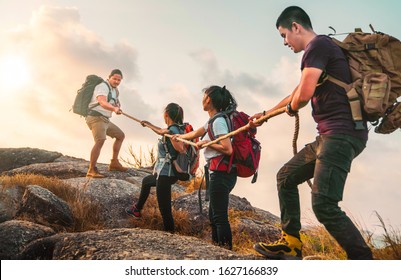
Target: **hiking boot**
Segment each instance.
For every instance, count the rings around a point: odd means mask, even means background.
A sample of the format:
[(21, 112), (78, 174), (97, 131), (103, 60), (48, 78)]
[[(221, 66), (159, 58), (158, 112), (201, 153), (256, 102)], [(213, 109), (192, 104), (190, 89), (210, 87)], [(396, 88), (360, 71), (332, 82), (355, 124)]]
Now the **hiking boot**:
[(276, 241), (273, 243), (268, 244), (261, 242), (258, 243), (253, 246), (256, 251), (261, 254), (271, 259), (294, 260), (298, 260), (302, 259), (302, 244), (301, 240), (296, 237), (289, 235), (282, 231), (282, 236), (280, 240)]
[(141, 216), (140, 210), (137, 209), (136, 205), (135, 203), (132, 207), (128, 208), (125, 209), (125, 212), (129, 215), (135, 218), (140, 218)]
[(118, 159), (114, 160), (112, 159), (110, 164), (108, 168), (109, 171), (120, 171), (125, 172), (129, 169), (126, 167), (122, 166), (120, 162), (119, 163)]
[(89, 168), (88, 173), (87, 171), (86, 177), (91, 178), (105, 178), (106, 176), (100, 173), (99, 172), (97, 168), (98, 167), (93, 167), (95, 168)]

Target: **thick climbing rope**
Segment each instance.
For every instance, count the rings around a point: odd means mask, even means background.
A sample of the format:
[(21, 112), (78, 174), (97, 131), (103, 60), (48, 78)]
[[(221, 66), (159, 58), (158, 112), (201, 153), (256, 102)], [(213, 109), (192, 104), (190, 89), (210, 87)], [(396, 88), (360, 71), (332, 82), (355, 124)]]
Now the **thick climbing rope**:
[[(299, 134), (300, 122), (299, 114), (297, 113), (294, 115), (295, 119), (295, 126), (293, 138), (292, 144), (293, 150), (293, 154), (296, 155), (298, 153), (297, 148), (297, 142)], [(309, 180), (307, 180), (307, 184), (312, 188), (312, 182)]]
[[(218, 142), (222, 140), (233, 136), (242, 131), (249, 129), (250, 127), (249, 123), (242, 127), (227, 134), (221, 136), (214, 140), (202, 145), (202, 149), (203, 148)], [(293, 150), (293, 155), (297, 154), (297, 142), (299, 133), (300, 122), (298, 112), (295, 116), (295, 127), (292, 144)], [(265, 115), (254, 121), (255, 123), (259, 123), (264, 122), (271, 118), (280, 114), (284, 113), (286, 108), (282, 107)], [(142, 123), (142, 121), (125, 113), (121, 113), (125, 116), (139, 123)], [(196, 146), (196, 144), (192, 142), (178, 137), (177, 140), (192, 145)], [(312, 184), (310, 180), (307, 180), (308, 185), (312, 188)], [(155, 127), (147, 124), (145, 126), (150, 128)], [(166, 134), (164, 135), (168, 137), (172, 137), (172, 135)]]

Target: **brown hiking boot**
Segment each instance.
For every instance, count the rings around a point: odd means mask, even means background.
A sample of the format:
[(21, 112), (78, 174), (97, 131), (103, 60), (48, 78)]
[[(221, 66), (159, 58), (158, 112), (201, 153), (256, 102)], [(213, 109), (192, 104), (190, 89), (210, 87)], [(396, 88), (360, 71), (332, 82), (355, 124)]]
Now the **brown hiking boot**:
[(126, 167), (122, 166), (120, 162), (117, 160), (111, 160), (111, 162), (108, 168), (109, 171), (120, 171), (125, 172), (129, 169)]
[(86, 175), (86, 177), (93, 178), (105, 178), (106, 176), (100, 173), (99, 172), (97, 168), (98, 167), (94, 167), (94, 168), (91, 169), (91, 167), (88, 171)]

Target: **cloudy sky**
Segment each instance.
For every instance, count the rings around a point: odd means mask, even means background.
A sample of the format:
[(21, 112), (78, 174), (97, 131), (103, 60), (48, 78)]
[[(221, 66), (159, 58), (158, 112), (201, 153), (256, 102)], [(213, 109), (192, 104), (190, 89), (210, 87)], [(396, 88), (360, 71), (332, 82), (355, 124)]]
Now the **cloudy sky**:
[[(352, 31), (357, 26), (368, 32), (370, 23), (378, 30), (401, 38), (399, 13), (401, 6), (396, 0), (372, 1), (327, 1), (209, 0), (197, 1), (193, 0), (145, 1), (135, 0), (97, 1), (68, 0), (40, 1), (0, 0), (0, 31), (0, 92), (3, 120), (0, 124), (0, 147), (31, 147), (60, 152), (64, 154), (88, 159), (93, 142), (92, 137), (83, 119), (69, 111), (77, 91), (88, 74), (97, 74), (106, 78), (112, 68), (120, 68), (125, 76), (120, 88), (123, 111), (140, 119), (145, 119), (162, 127), (162, 110), (170, 102), (177, 102), (183, 106), (186, 118), (196, 129), (209, 119), (201, 106), (201, 90), (211, 84), (226, 85), (233, 93), (239, 103), (239, 109), (251, 114), (269, 109), (292, 91), (300, 77), (299, 64), (301, 55), (295, 55), (285, 46), (275, 27), (275, 21), (282, 10), (290, 5), (300, 5), (309, 13), (316, 33), (329, 34), (331, 25), (340, 33)], [(401, 132), (397, 131), (391, 135), (376, 135), (372, 130), (367, 149), (354, 162), (346, 186), (342, 208), (364, 228), (380, 232), (379, 222), (374, 212), (378, 212), (386, 222), (396, 228), (401, 227), (400, 207), (401, 195), (400, 176), (401, 156)], [(257, 138), (262, 142), (263, 151), (258, 182), (252, 186), (249, 179), (240, 179), (232, 193), (246, 198), (255, 206), (279, 215), (275, 181), (276, 172), (291, 156), (294, 119), (282, 114), (259, 129)], [(129, 158), (128, 147), (146, 150), (156, 144), (157, 138), (155, 134), (123, 116), (114, 116), (112, 120), (126, 132), (126, 139), (120, 157)], [(301, 128), (298, 147), (314, 140), (316, 131), (308, 106), (301, 111)], [(310, 189), (305, 183), (300, 187), (304, 223), (314, 221), (310, 205)], [(103, 148), (100, 161), (107, 163), (111, 156), (111, 138)]]

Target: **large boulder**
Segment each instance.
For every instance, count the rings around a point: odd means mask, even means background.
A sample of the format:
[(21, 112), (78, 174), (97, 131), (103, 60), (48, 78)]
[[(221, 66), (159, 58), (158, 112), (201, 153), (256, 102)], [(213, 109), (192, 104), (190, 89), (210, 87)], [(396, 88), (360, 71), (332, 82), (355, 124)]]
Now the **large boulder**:
[(48, 190), (39, 186), (32, 185), (27, 187), (25, 192), (23, 196), (21, 206), (18, 212), (18, 215), (22, 216), (26, 219), (33, 221), (37, 223), (49, 226), (53, 225), (58, 226), (63, 226), (68, 227), (72, 226), (74, 221), (72, 212), (70, 207), (65, 201), (58, 197)]
[[(238, 229), (238, 231), (249, 236), (257, 236), (259, 240), (271, 241), (277, 239), (280, 234), (280, 230), (274, 225), (279, 222), (277, 217), (269, 212), (259, 209), (253, 207), (246, 198), (242, 198), (232, 194), (229, 194), (229, 209), (238, 212), (239, 220), (235, 225)], [(205, 191), (203, 190), (199, 199), (198, 191), (189, 194), (180, 196), (173, 201), (173, 207), (177, 210), (187, 212), (190, 220), (189, 224), (190, 224), (194, 233), (201, 232), (206, 228), (210, 228), (209, 224), (210, 224), (208, 216), (209, 202), (205, 200)], [(201, 198), (201, 203), (198, 202)]]
[(61, 153), (48, 151), (34, 148), (0, 148), (0, 173), (9, 170), (28, 165), (36, 163), (45, 163), (52, 162), (63, 155)]
[(4, 187), (0, 185), (0, 223), (6, 221), (11, 220), (15, 218), (20, 207), (22, 197), (25, 191), (25, 188), (20, 186)]
[(131, 205), (134, 198), (139, 196), (139, 194), (141, 187), (137, 184), (133, 184), (124, 180), (105, 178), (98, 179), (82, 178), (73, 178), (71, 179), (62, 180), (66, 183), (80, 191), (80, 195), (90, 200), (91, 202), (99, 207), (99, 216), (104, 223), (105, 228), (129, 227), (130, 225), (128, 217), (124, 210), (127, 207)]
[[(88, 198), (91, 202), (99, 207), (99, 215), (103, 221), (106, 228), (129, 227), (133, 226), (129, 218), (125, 211), (125, 208), (129, 207), (139, 196), (141, 189), (141, 183), (143, 176), (132, 176), (124, 180), (109, 178), (94, 179), (84, 178), (74, 178), (62, 180), (72, 187), (77, 189), (83, 197)], [(184, 192), (184, 187), (177, 185), (173, 185), (173, 191), (178, 192)]]
[[(85, 177), (88, 170), (88, 163), (84, 161), (61, 161), (57, 162), (45, 163), (37, 164), (33, 164), (17, 168), (2, 173), (10, 176), (17, 174), (27, 174), (27, 173), (40, 175), (47, 176), (51, 177), (52, 176), (62, 179), (74, 178), (81, 177)], [(137, 171), (131, 168), (126, 172), (108, 171), (108, 165), (104, 164), (98, 164), (97, 166), (100, 172), (105, 175), (109, 178), (125, 179), (134, 176), (143, 176), (148, 173), (141, 171)]]
[(35, 240), (55, 234), (55, 232), (50, 228), (27, 221), (12, 220), (0, 223), (0, 259), (4, 260), (9, 259), (16, 259), (18, 255), (23, 249), (27, 244)]
[(235, 226), (237, 227), (236, 231), (241, 233), (241, 235), (250, 239), (255, 239), (258, 241), (262, 241), (268, 243), (274, 242), (280, 238), (281, 234), (281, 230), (277, 226), (266, 221), (262, 221), (259, 216), (258, 218), (242, 217), (239, 221)]

